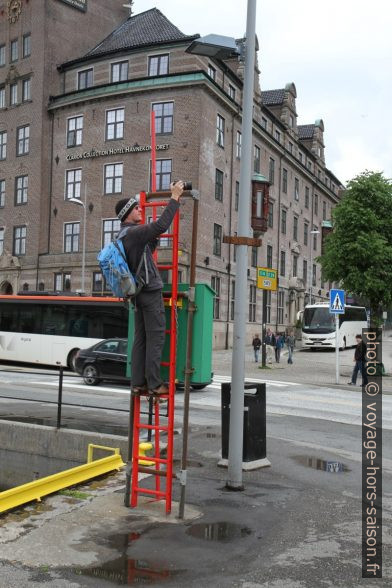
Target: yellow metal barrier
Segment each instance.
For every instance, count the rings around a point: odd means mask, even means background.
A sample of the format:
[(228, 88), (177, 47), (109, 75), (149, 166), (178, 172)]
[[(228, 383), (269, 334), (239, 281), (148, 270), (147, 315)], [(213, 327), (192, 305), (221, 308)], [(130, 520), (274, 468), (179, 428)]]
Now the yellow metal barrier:
[[(40, 501), (42, 497), (56, 492), (60, 490), (80, 483), (114, 470), (118, 470), (125, 465), (122, 460), (119, 449), (89, 444), (88, 449), (88, 463), (54, 474), (2, 492), (0, 492), (0, 513), (16, 507), (34, 500)], [(97, 448), (113, 452), (113, 455), (93, 461), (93, 448)]]

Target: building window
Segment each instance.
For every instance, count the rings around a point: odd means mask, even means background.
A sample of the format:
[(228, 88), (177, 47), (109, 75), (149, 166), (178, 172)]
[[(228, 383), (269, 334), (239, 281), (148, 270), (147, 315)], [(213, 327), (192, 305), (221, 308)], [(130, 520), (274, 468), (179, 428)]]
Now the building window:
[(307, 284), (307, 260), (303, 260), (303, 281), (305, 288)]
[(242, 135), (240, 131), (237, 131), (236, 136), (236, 156), (239, 160), (241, 158), (242, 146)]
[(299, 160), (302, 164), (303, 162), (303, 153), (301, 152), (298, 153)]
[(16, 83), (14, 83), (10, 85), (10, 105), (12, 106), (17, 105), (18, 101), (18, 84)]
[(288, 173), (287, 169), (283, 168), (282, 177), (282, 192), (287, 194), (288, 184)]
[(267, 245), (267, 256), (266, 267), (271, 268), (273, 267), (273, 249), (272, 245)]
[(92, 293), (95, 295), (102, 295), (105, 293), (109, 292), (109, 290), (106, 281), (101, 272), (93, 272), (92, 285)]
[(235, 284), (236, 284), (235, 280), (232, 280), (231, 285), (231, 291), (230, 310), (230, 320), (234, 321), (234, 317), (235, 297)]
[(223, 176), (224, 176), (222, 171), (218, 169), (216, 169), (215, 184), (215, 199), (221, 201), (223, 201)]
[(289, 142), (289, 151), (292, 155), (293, 151), (293, 143), (291, 142)]
[(224, 147), (225, 129), (225, 120), (221, 115), (217, 114), (216, 131), (216, 140), (217, 144), (221, 147)]
[(168, 159), (169, 160), (156, 160), (156, 191), (165, 190), (169, 190), (171, 181), (172, 169), (172, 160)]
[(295, 216), (293, 218), (293, 239), (296, 241), (298, 241), (298, 218), (299, 217)]
[(0, 109), (1, 109), (5, 108), (5, 87), (0, 87)]
[(15, 226), (13, 233), (13, 254), (17, 256), (25, 255), (26, 251), (26, 226)]
[(304, 222), (304, 245), (308, 245), (308, 240), (309, 224), (306, 222)]
[(277, 320), (278, 324), (283, 324), (284, 322), (284, 292), (285, 291), (282, 290), (278, 291), (278, 299), (277, 316)]
[(275, 137), (276, 141), (280, 143), (281, 139), (281, 135), (280, 131), (276, 130), (275, 131)]
[(124, 135), (124, 108), (121, 108), (113, 110), (108, 110), (106, 113), (106, 140), (114, 140), (123, 139)]
[(17, 156), (25, 155), (29, 153), (29, 136), (30, 134), (29, 129), (30, 129), (29, 125), (17, 128)]
[(326, 220), (327, 216), (327, 206), (326, 201), (323, 201), (323, 220)]
[(261, 126), (266, 130), (267, 130), (268, 122), (266, 118), (264, 117), (262, 117), (261, 122)]
[(268, 214), (268, 226), (269, 228), (273, 228), (274, 208), (274, 203), (270, 201), (269, 203)]
[(312, 269), (312, 286), (316, 286), (316, 264), (313, 264)]
[(13, 40), (12, 40), (10, 45), (11, 49), (10, 56), (10, 61), (12, 62), (16, 62), (18, 59), (18, 41), (19, 40), (15, 39)]
[(149, 57), (148, 74), (151, 77), (160, 75), (164, 75), (168, 74), (169, 70), (169, 57), (168, 53), (163, 55), (153, 56)]
[(71, 291), (71, 274), (69, 273), (55, 273), (54, 276), (54, 290), (57, 292), (67, 292)]
[(208, 64), (208, 75), (211, 79), (215, 81), (216, 79), (216, 69), (210, 64)]
[[(271, 306), (272, 294), (270, 290), (267, 290), (266, 293), (266, 313), (265, 322), (267, 323), (271, 323)], [(263, 323), (264, 321), (264, 316), (263, 318)]]
[(23, 58), (29, 57), (31, 54), (31, 35), (30, 33), (23, 35)]
[(7, 132), (5, 131), (1, 132), (0, 133), (0, 160), (4, 160), (6, 159), (7, 149)]
[(78, 146), (82, 144), (83, 127), (83, 115), (75, 117), (69, 118), (67, 121), (67, 147), (71, 147)]
[(318, 196), (319, 195), (315, 194), (314, 199), (314, 215), (318, 216)]
[(256, 322), (256, 307), (257, 293), (257, 289), (255, 285), (250, 285), (249, 298), (249, 322)]
[(31, 100), (31, 78), (27, 78), (22, 81), (22, 102), (26, 102)]
[(105, 195), (112, 194), (119, 194), (122, 192), (123, 172), (123, 163), (117, 163), (115, 164), (108, 164), (104, 166), (104, 181), (105, 189), (104, 191)]
[(0, 228), (0, 255), (2, 255), (4, 251), (4, 232), (5, 232), (4, 228)]
[(78, 90), (82, 90), (93, 86), (93, 68), (91, 68), (78, 72)]
[(281, 251), (280, 256), (280, 274), (281, 276), (285, 276), (285, 267), (286, 255), (285, 251)]
[(252, 246), (251, 253), (251, 266), (253, 267), (257, 267), (258, 263), (258, 247), (254, 246)]
[(113, 241), (120, 230), (120, 219), (107, 219), (103, 220), (102, 243), (102, 247), (104, 247)]
[(236, 91), (235, 87), (229, 84), (229, 95), (231, 99), (235, 101), (236, 95)]
[(4, 66), (5, 64), (5, 50), (6, 48), (4, 44), (2, 45), (0, 45), (0, 66)]
[(119, 62), (111, 64), (111, 81), (112, 83), (124, 81), (128, 80), (128, 61), (121, 61), (123, 62)]
[(305, 208), (309, 209), (309, 187), (305, 187)]
[(24, 176), (19, 176), (15, 178), (15, 205), (21, 205), (27, 203), (28, 195), (28, 175), (22, 175)]
[(317, 231), (317, 227), (315, 226), (313, 226), (313, 248), (316, 252), (317, 248), (317, 233), (314, 231)]
[(164, 134), (173, 134), (173, 126), (174, 102), (166, 102), (164, 103), (157, 103), (152, 106), (153, 110), (155, 114), (155, 131), (157, 135)]
[(261, 154), (260, 147), (256, 145), (254, 147), (254, 172), (256, 173), (260, 173), (261, 159)]
[(214, 291), (215, 292), (213, 304), (213, 319), (219, 319), (220, 317), (220, 298), (221, 282), (221, 278), (216, 276), (212, 276), (211, 279), (211, 287)]
[(220, 257), (221, 255), (222, 232), (222, 226), (214, 223), (213, 240), (213, 254)]
[(287, 220), (287, 211), (284, 209), (282, 209), (281, 214), (281, 232), (282, 234), (286, 234)]
[(293, 277), (297, 277), (298, 271), (298, 255), (294, 254), (293, 257), (293, 264), (292, 273)]
[(235, 211), (238, 211), (239, 207), (239, 198), (240, 186), (238, 181), (236, 181), (235, 186)]
[(297, 178), (295, 178), (294, 185), (294, 199), (297, 201), (299, 201), (299, 179)]
[(79, 221), (74, 223), (64, 223), (64, 253), (70, 253), (79, 252), (79, 245), (80, 225)]
[(269, 181), (272, 186), (274, 184), (275, 166), (275, 160), (272, 158), (270, 158), (269, 161)]
[(294, 126), (294, 119), (293, 115), (290, 115), (289, 118), (289, 124), (290, 128), (293, 128)]
[(3, 208), (5, 205), (5, 181), (6, 180), (2, 179), (0, 181), (0, 208)]
[(65, 195), (65, 199), (76, 198), (80, 198), (81, 183), (82, 175), (82, 169), (74, 169), (72, 170), (66, 170), (66, 182)]

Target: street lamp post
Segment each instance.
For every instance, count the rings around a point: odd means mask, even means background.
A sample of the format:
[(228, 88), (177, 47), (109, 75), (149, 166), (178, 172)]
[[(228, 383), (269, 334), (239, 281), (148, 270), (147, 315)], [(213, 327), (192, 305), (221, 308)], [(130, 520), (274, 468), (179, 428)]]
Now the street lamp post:
[[(309, 304), (312, 304), (313, 300), (312, 299), (313, 273), (313, 240), (311, 236), (310, 241), (310, 259), (309, 278), (310, 276), (309, 285)], [(320, 230), (311, 230), (309, 235), (315, 235), (320, 234)]]
[(84, 195), (84, 202), (78, 198), (70, 198), (67, 202), (72, 202), (79, 205), (83, 207), (83, 236), (82, 255), (82, 259), (81, 282), (81, 292), (84, 293), (85, 291), (85, 266), (86, 244), (86, 222), (87, 200), (87, 186), (85, 186)]

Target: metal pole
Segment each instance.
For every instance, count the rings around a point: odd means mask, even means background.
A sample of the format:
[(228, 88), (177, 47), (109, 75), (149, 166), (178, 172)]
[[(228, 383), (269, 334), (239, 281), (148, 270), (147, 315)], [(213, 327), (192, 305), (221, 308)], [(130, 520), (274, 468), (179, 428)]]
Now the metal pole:
[(81, 285), (81, 289), (84, 294), (85, 290), (85, 265), (86, 243), (86, 221), (87, 199), (87, 185), (85, 184), (84, 204), (83, 225), (83, 237), (82, 260), (82, 270)]
[(263, 295), (262, 318), (262, 367), (265, 368), (266, 366), (266, 326), (267, 320), (266, 322), (267, 314), (267, 290), (263, 290)]
[(312, 241), (313, 237), (312, 232), (310, 232), (310, 257), (309, 278), (309, 304), (312, 304), (312, 292), (313, 272), (313, 268), (312, 251), (313, 245)]
[[(239, 245), (236, 267), (236, 292), (234, 312), (231, 401), (228, 464), (228, 473), (227, 488), (234, 490), (243, 490), (242, 475), (244, 396), (245, 338), (246, 330), (247, 271), (248, 267), (248, 252), (247, 245)], [(251, 172), (253, 108), (255, 63), (255, 40), (256, 0), (248, 0), (245, 51), (245, 68), (243, 98), (242, 133), (243, 145), (240, 169), (240, 192), (238, 226), (238, 236), (250, 237), (250, 218)]]
[(128, 432), (128, 450), (126, 470), (126, 481), (124, 497), (124, 506), (130, 508), (131, 481), (132, 463), (133, 439), (133, 426), (134, 404), (134, 397), (132, 393), (132, 385), (130, 382), (130, 400), (129, 409)]
[(63, 378), (63, 366), (60, 365), (59, 378), (58, 399), (57, 421), (57, 428), (59, 429), (61, 426), (61, 422), (62, 402)]
[(335, 319), (336, 339), (335, 345), (336, 347), (335, 351), (336, 359), (336, 384), (339, 384), (339, 314), (335, 314)]

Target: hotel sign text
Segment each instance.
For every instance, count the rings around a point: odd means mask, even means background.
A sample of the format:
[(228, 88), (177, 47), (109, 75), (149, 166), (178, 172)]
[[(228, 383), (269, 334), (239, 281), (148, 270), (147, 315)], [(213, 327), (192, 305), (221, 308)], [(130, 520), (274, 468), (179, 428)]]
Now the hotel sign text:
[[(145, 145), (147, 146), (130, 146), (100, 150), (96, 150), (94, 149), (80, 153), (74, 154), (70, 154), (66, 156), (66, 160), (69, 161), (92, 158), (97, 157), (131, 153), (147, 152), (151, 151), (151, 146)], [(162, 144), (156, 146), (156, 151), (166, 150), (169, 148), (169, 144)]]

